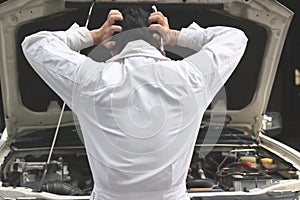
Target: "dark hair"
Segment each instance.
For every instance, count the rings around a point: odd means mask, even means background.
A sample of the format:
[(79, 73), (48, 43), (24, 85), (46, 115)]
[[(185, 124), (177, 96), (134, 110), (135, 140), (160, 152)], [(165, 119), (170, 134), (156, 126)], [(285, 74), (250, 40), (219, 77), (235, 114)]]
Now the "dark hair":
[(139, 7), (128, 7), (121, 11), (123, 17), (123, 21), (116, 21), (115, 24), (118, 25), (122, 26), (122, 30), (121, 34), (118, 34), (118, 33), (113, 36), (112, 40), (116, 41), (116, 45), (111, 49), (114, 51), (119, 52), (125, 47), (128, 42), (140, 39), (144, 40), (158, 49), (159, 49), (159, 44), (153, 37), (153, 33), (158, 32), (148, 29), (149, 23), (148, 25), (148, 20), (150, 13), (143, 9)]

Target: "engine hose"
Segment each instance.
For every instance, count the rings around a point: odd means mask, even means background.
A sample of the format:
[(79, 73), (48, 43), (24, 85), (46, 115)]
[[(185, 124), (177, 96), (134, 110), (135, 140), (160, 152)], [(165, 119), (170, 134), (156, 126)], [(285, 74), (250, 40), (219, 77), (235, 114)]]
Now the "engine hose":
[(47, 192), (62, 195), (79, 195), (83, 193), (84, 192), (80, 189), (69, 184), (60, 182), (55, 182), (51, 183), (43, 184), (41, 190)]

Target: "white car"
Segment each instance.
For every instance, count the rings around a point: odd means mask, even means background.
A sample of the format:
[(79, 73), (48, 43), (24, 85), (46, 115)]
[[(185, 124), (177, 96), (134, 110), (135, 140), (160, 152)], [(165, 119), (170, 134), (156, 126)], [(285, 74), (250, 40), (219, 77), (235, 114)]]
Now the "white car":
[[(268, 128), (276, 128), (274, 117), (266, 116), (266, 110), (284, 42), (294, 13), (275, 0), (129, 0), (97, 0), (93, 10), (89, 27), (97, 27), (103, 23), (110, 8), (122, 8), (136, 4), (149, 9), (153, 3), (168, 16), (171, 27), (180, 29), (195, 20), (202, 26), (224, 25), (237, 27), (245, 32), (249, 40), (246, 52), (238, 67), (225, 86), (205, 114), (199, 134), (187, 179), (187, 191), (193, 200), (254, 199), (258, 200), (277, 199), (299, 199), (300, 187), (300, 153), (293, 149), (267, 136)], [(86, 156), (85, 149), (78, 135), (72, 112), (68, 108), (64, 113), (50, 162), (47, 161), (63, 102), (55, 95), (35, 73), (25, 59), (20, 46), (25, 36), (41, 30), (65, 30), (75, 22), (84, 26), (91, 2), (87, 0), (8, 0), (0, 4), (0, 71), (5, 127), (1, 134), (0, 147), (0, 199), (51, 199), (55, 200), (88, 199), (92, 191), (93, 183)], [(192, 53), (187, 49), (174, 49), (167, 47), (168, 55), (175, 59), (182, 59), (175, 52)], [(82, 52), (86, 54), (92, 49), (88, 49)], [(221, 101), (223, 106), (218, 110)], [(45, 169), (47, 170), (43, 180)]]

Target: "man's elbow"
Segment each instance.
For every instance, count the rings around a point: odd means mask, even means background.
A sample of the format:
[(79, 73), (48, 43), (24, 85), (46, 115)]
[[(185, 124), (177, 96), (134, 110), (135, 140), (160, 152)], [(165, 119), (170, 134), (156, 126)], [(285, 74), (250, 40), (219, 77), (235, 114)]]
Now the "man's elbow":
[(30, 36), (25, 37), (21, 44), (21, 46), (24, 53), (26, 50), (27, 49), (29, 49), (27, 48), (31, 45), (29, 45), (30, 43), (30, 39), (28, 38)]
[(22, 49), (25, 55), (26, 55), (30, 52), (31, 52), (34, 45), (35, 41), (32, 35), (28, 35), (30, 36), (26, 36), (21, 44)]
[(235, 33), (237, 36), (236, 38), (240, 45), (244, 48), (246, 48), (248, 40), (248, 38), (245, 33), (241, 30), (237, 29), (235, 29)]
[(46, 40), (46, 35), (43, 33), (46, 31), (41, 31), (39, 32), (38, 32), (28, 36), (26, 36), (21, 44), (21, 46), (23, 50), (23, 51), (27, 51), (31, 49), (33, 49), (39, 46), (43, 46), (44, 40), (45, 38)]
[(33, 42), (32, 41), (30, 37), (31, 36), (29, 36), (25, 37), (25, 38), (21, 44), (21, 46), (23, 53), (27, 59), (27, 61), (30, 56), (30, 52), (32, 52), (32, 50), (31, 50)]

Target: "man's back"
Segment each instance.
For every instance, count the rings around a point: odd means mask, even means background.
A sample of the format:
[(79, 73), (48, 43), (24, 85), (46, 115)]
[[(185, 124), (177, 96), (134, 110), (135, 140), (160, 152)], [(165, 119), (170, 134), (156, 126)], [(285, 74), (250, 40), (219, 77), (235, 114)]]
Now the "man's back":
[[(161, 55), (159, 51), (144, 41), (138, 40), (128, 44), (121, 54), (107, 61), (105, 65), (95, 65), (91, 76), (103, 77), (99, 80), (84, 76), (88, 76), (83, 67), (79, 73), (82, 78), (80, 91), (73, 91), (77, 94), (81, 94), (75, 109), (80, 122), (88, 152), (92, 169), (97, 169), (95, 181), (100, 191), (97, 195), (105, 195), (103, 199), (135, 199), (139, 198), (148, 199), (183, 199), (185, 195), (185, 180), (194, 144), (200, 124), (202, 113), (196, 112), (200, 104), (198, 100), (200, 96), (204, 96), (205, 90), (200, 90), (202, 82), (192, 83), (182, 69), (184, 66), (179, 62), (172, 61)], [(87, 64), (86, 68), (91, 71), (91, 65)], [(135, 49), (139, 49), (138, 53), (134, 54)], [(203, 100), (203, 107), (205, 107), (205, 101)]]

